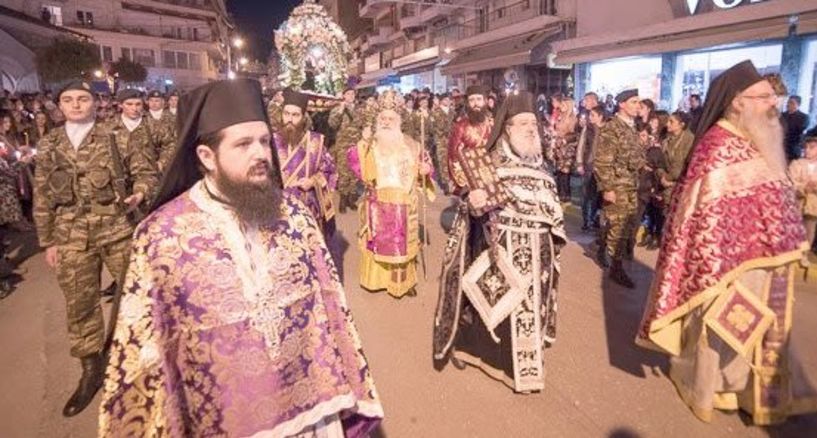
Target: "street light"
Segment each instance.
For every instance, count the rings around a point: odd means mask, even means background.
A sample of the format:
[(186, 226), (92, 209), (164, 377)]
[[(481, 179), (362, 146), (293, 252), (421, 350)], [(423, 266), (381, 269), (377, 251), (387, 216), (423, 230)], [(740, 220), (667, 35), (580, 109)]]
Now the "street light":
[(239, 60), (240, 65), (243, 65), (241, 66), (248, 64), (249, 60), (245, 57), (241, 57)]
[(235, 47), (240, 49), (241, 48), (242, 48), (244, 44), (244, 40), (240, 37), (235, 37), (232, 42)]
[(98, 69), (93, 72), (93, 74), (94, 76), (99, 79), (103, 77), (103, 72), (100, 70)]

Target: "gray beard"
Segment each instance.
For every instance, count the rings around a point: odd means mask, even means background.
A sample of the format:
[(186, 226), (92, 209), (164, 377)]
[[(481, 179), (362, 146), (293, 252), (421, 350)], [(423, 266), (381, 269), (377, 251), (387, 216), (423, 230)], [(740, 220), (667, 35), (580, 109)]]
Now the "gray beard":
[(521, 158), (526, 161), (534, 161), (540, 159), (542, 154), (541, 139), (537, 134), (534, 139), (530, 140), (522, 137), (516, 138), (510, 135), (508, 141), (513, 151)]
[(785, 173), (787, 168), (787, 163), (784, 149), (783, 138), (783, 129), (779, 119), (779, 112), (775, 109), (767, 113), (758, 115), (743, 113), (739, 114), (737, 123), (739, 128), (742, 132), (746, 133), (750, 140), (757, 148), (772, 170)]

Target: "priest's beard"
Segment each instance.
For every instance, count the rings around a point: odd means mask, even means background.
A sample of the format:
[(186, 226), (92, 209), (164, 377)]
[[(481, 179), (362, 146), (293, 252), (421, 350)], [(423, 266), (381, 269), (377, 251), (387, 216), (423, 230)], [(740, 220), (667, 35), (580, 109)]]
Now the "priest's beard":
[(298, 124), (294, 124), (290, 122), (286, 123), (283, 127), (281, 134), (285, 140), (286, 144), (291, 146), (298, 145), (303, 138), (305, 133), (306, 127), (306, 120), (302, 119)]
[(541, 138), (537, 132), (531, 136), (523, 132), (521, 133), (512, 130), (508, 135), (509, 142), (514, 152), (520, 156), (524, 161), (536, 161), (541, 157), (542, 151)]
[[(265, 161), (253, 166), (247, 173), (246, 178), (236, 179), (227, 175), (218, 159), (216, 165), (218, 170), (214, 176), (214, 180), (220, 193), (233, 208), (241, 221), (254, 226), (268, 225), (281, 217), (280, 205), (282, 201), (282, 195), (281, 191), (274, 182), (274, 171), (270, 163)], [(253, 182), (248, 179), (261, 173), (265, 173), (266, 178), (258, 182)]]
[(764, 113), (759, 113), (747, 111), (743, 111), (738, 115), (737, 126), (742, 132), (746, 133), (750, 140), (758, 149), (767, 162), (770, 168), (776, 171), (785, 172), (787, 167), (783, 141), (783, 129), (779, 119), (779, 112), (776, 108), (772, 108)]
[(466, 111), (468, 119), (471, 124), (479, 124), (483, 123), (486, 119), (486, 108), (474, 108), (468, 107)]
[(386, 146), (390, 147), (400, 145), (403, 141), (403, 135), (401, 131), (396, 129), (390, 128), (380, 127), (375, 134), (375, 139), (378, 145)]

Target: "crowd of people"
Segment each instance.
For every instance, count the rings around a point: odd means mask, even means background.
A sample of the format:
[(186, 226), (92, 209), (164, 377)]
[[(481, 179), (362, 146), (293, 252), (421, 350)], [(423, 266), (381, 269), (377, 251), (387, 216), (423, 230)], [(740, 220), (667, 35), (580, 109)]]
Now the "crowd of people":
[[(85, 81), (73, 81), (54, 93), (3, 97), (0, 139), (0, 230), (35, 233), (65, 296), (71, 355), (79, 359), (83, 373), (62, 414), (78, 415), (104, 387), (100, 416), (100, 434), (219, 434), (287, 436), (365, 436), (384, 415), (345, 297), (335, 215), (358, 209), (357, 250), (361, 254), (357, 282), (364, 291), (402, 298), (418, 295), (426, 269), (427, 205), (440, 193), (452, 199), (456, 213), (446, 241), (433, 334), (434, 360), (460, 368), (475, 366), (519, 394), (543, 391), (546, 372), (545, 350), (556, 340), (559, 279), (571, 270), (561, 265), (561, 249), (569, 242), (563, 213), (574, 202), (581, 212), (582, 232), (598, 234), (591, 256), (624, 288), (636, 287), (625, 266), (637, 246), (662, 250), (636, 342), (673, 356), (671, 378), (695, 416), (710, 422), (713, 409), (745, 409), (758, 425), (778, 422), (802, 410), (817, 410), (817, 398), (801, 399), (783, 358), (791, 325), (792, 271), (813, 249), (817, 214), (817, 127), (807, 134), (798, 96), (788, 96), (784, 114), (777, 109), (787, 92), (777, 76), (761, 77), (748, 60), (726, 71), (711, 83), (705, 105), (697, 94), (689, 98), (690, 111), (666, 112), (631, 88), (604, 100), (590, 91), (578, 102), (565, 94), (535, 97), (527, 91), (497, 92), (478, 84), (439, 95), (420, 89), (404, 95), (393, 90), (361, 97), (350, 87), (334, 100), (285, 88), (263, 96), (259, 83), (244, 79), (214, 82), (183, 94), (121, 89), (113, 96), (94, 93)], [(99, 296), (113, 292), (113, 317), (105, 325)], [(104, 265), (115, 282), (104, 290), (99, 282)], [(757, 313), (749, 322), (733, 316), (737, 310)], [(15, 272), (4, 257), (3, 278)]]

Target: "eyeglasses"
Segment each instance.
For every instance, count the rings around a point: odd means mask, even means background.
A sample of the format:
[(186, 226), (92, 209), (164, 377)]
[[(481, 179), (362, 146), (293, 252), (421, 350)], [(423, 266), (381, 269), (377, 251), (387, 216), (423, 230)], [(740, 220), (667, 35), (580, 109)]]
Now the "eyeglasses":
[(741, 95), (740, 97), (744, 98), (755, 99), (766, 101), (772, 100), (776, 101), (778, 97), (776, 94), (770, 93), (763, 93), (765, 94), (753, 95)]

